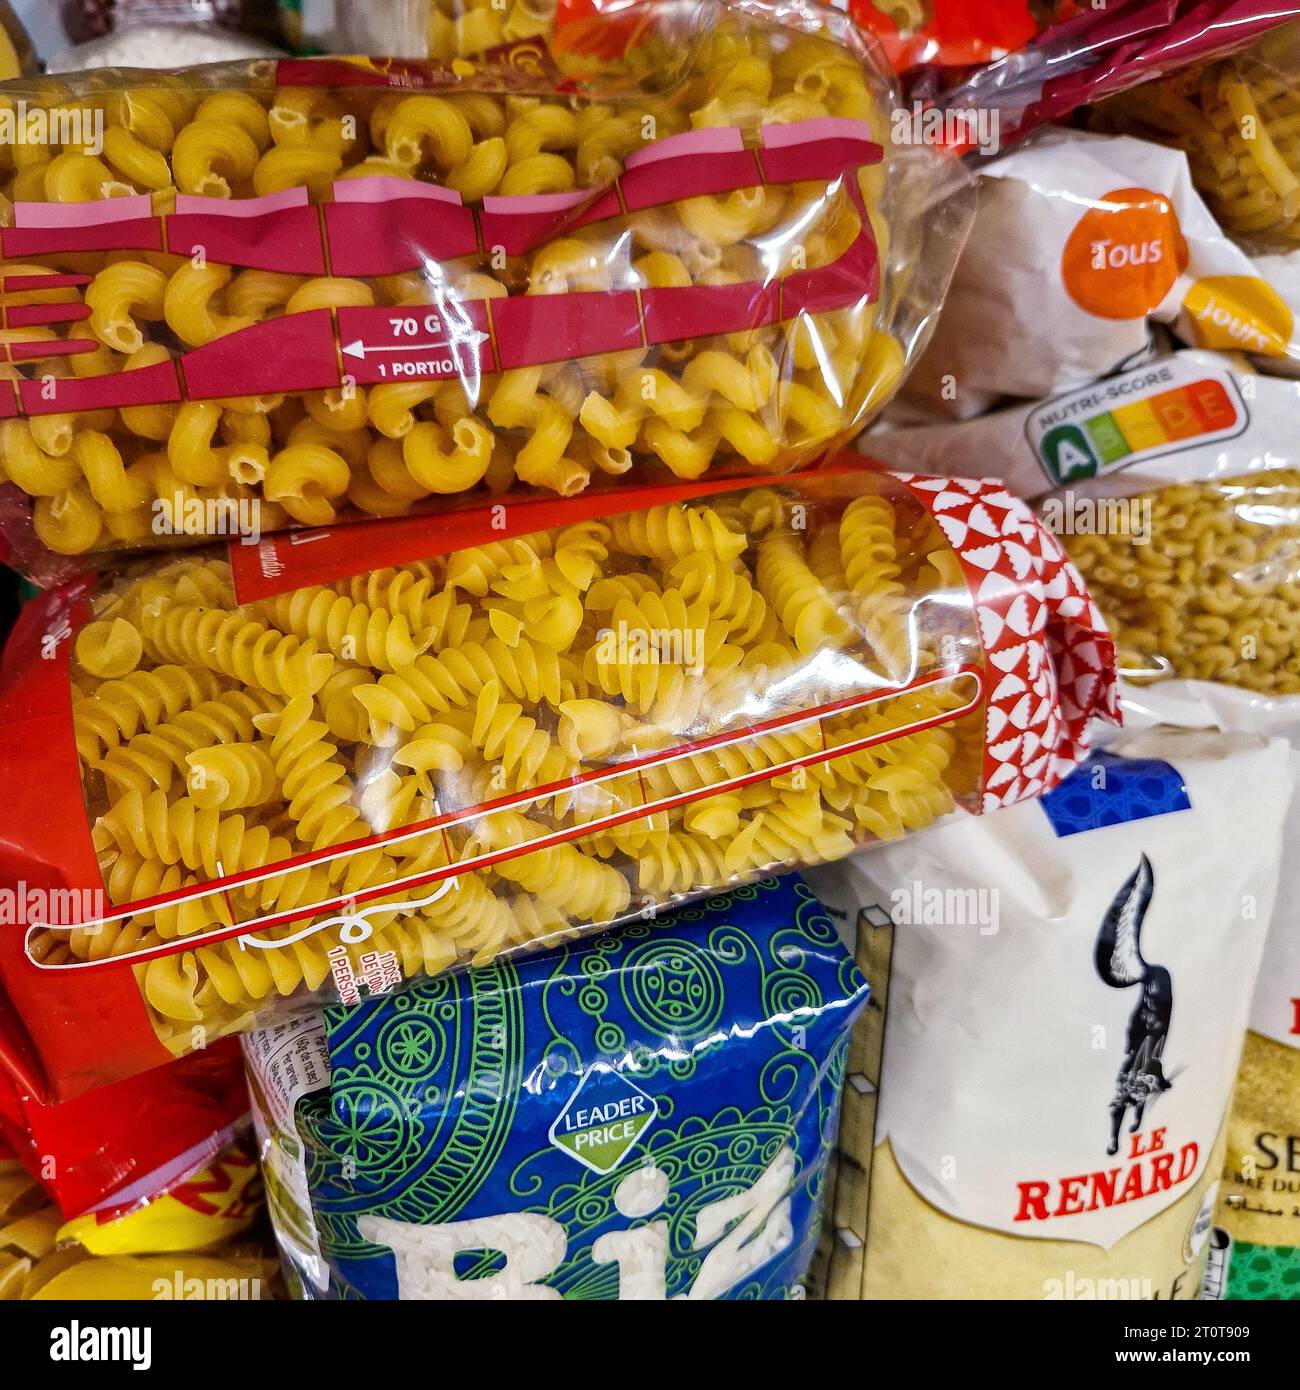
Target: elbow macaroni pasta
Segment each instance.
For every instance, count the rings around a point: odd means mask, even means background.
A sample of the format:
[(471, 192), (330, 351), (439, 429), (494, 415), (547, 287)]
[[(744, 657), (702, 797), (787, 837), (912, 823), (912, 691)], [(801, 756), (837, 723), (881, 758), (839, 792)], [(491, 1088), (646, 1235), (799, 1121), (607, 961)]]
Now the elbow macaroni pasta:
[(1138, 684), (1174, 677), (1222, 682), (1264, 695), (1280, 696), (1300, 694), (1300, 471), (1273, 469), (1220, 480), (1176, 483), (1126, 502), (1150, 512), (1140, 539), (1134, 528), (1105, 534), (1062, 537), (1115, 635), (1121, 674)]
[[(835, 263), (862, 233), (881, 246), (881, 286), (840, 310), (790, 313), (781, 323), (490, 374), (462, 364), (458, 376), (441, 382), (396, 380), (236, 401), (180, 400), (58, 415), (38, 427), (5, 423), (0, 445), (7, 474), (32, 500), (34, 530), (46, 547), (67, 554), (230, 532), (243, 503), (263, 531), (360, 515), (393, 516), (469, 494), (479, 498), (528, 487), (570, 496), (609, 476), (644, 482), (741, 470), (783, 471), (811, 463), (851, 436), (888, 397), (901, 372), (907, 335), (882, 238), (889, 217), (880, 168), (832, 179), (697, 196), (575, 227), (521, 255), (492, 246), (452, 261), (434, 262), (413, 245), (410, 272), (367, 279), (303, 275), (149, 250), (50, 254), (0, 271), (84, 273), (87, 319), (66, 325), (66, 337), (89, 337), (96, 350), (16, 368), (16, 375), (93, 375), (153, 368), (285, 315), (353, 307), (438, 308), (454, 322), (463, 299), (773, 283)], [(470, 82), (415, 90), (373, 86), (275, 86), (266, 69), (227, 65), (115, 87), (41, 87), (39, 102), (58, 96), (102, 109), (106, 134), (101, 156), (67, 148), (0, 150), (0, 184), (10, 198), (67, 201), (137, 193), (168, 213), (177, 194), (233, 200), (303, 189), (309, 201), (332, 201), (334, 180), (377, 176), (444, 185), (467, 203), (606, 186), (647, 143), (691, 131), (728, 125), (757, 146), (761, 127), (826, 118), (864, 121), (879, 140), (885, 127), (870, 74), (858, 52), (827, 37), (705, 7), (684, 61), (679, 40), (655, 18), (632, 51), (576, 78), (576, 96), (559, 96), (545, 70), (485, 68)], [(476, 3), (454, 18), (435, 5), (433, 55), (456, 58), (549, 29), (552, 0), (518, 0), (508, 9)], [(129, 480), (106, 489), (76, 467), (72, 438), (87, 429), (109, 439)], [(7, 303), (66, 304), (69, 293), (22, 290), (0, 296)], [(7, 332), (38, 344), (59, 334), (36, 326)]]
[[(975, 790), (968, 745), (980, 742), (980, 705), (963, 716), (961, 691), (948, 679), (819, 718), (804, 712), (924, 674), (943, 676), (979, 651), (972, 620), (944, 608), (945, 656), (931, 627), (907, 621), (934, 586), (909, 578), (952, 559), (935, 524), (894, 482), (847, 477), (821, 502), (771, 488), (738, 492), (698, 505), (675, 503), (502, 540), (237, 605), (227, 562), (192, 557), (140, 568), (97, 596), (73, 646), (73, 722), (94, 843), (110, 901), (122, 907), (148, 895), (188, 890), (186, 898), (91, 928), (46, 929), (33, 949), (45, 963), (98, 960), (168, 942), (178, 949), (133, 967), (159, 1036), (178, 1052), (191, 1045), (191, 1027), (232, 1032), (279, 1003), (308, 1001), (369, 953), (391, 953), (397, 975), (410, 977), (608, 922), (679, 897), (748, 880), (784, 865), (836, 858), (864, 838), (890, 839), (929, 824)], [(273, 913), (278, 922), (247, 937), (184, 946), (185, 937)], [(312, 906), (367, 890), (375, 894), (348, 930)], [(637, 770), (645, 755), (721, 734), (732, 739)], [(431, 885), (402, 884), (475, 856), (487, 862)], [(205, 895), (202, 885), (248, 868), (262, 876)], [(649, 801), (666, 805), (612, 826), (594, 823)], [(862, 739), (869, 746), (819, 762), (822, 750)], [(784, 716), (797, 721), (755, 736), (751, 724)], [(867, 498), (874, 504), (870, 534), (854, 518)], [(880, 653), (905, 655), (906, 670), (890, 674)], [(457, 808), (465, 812), (442, 830), (421, 827)], [(876, 571), (862, 568), (861, 546), (871, 545)], [(902, 726), (934, 717), (937, 726), (908, 732)], [(281, 861), (333, 849), (293, 868)]]

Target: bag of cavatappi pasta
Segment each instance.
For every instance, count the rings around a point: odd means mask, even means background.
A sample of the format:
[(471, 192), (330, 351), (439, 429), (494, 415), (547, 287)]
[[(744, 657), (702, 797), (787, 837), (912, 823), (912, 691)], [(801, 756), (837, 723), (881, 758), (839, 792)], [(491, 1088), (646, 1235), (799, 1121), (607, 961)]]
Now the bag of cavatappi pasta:
[(1300, 718), (1300, 446), (1296, 443), (1300, 382), (1258, 374), (1242, 356), (1188, 349), (1058, 395), (963, 423), (897, 431), (872, 437), (865, 447), (886, 463), (945, 473), (969, 471), (974, 460), (1021, 496), (1037, 498), (1038, 513), (1081, 569), (1115, 639), (1126, 719), (1180, 726), (1287, 732)]
[(500, 44), (473, 60), (259, 59), (164, 72), (117, 68), (0, 86), (0, 129), (21, 112), (24, 154), (0, 174), (8, 217), (0, 238), (6, 408), (0, 414), (0, 529), (12, 563), (48, 579), (76, 571), (64, 557), (238, 535), (248, 543), (283, 528), (661, 481), (806, 467), (849, 439), (885, 403), (921, 342), (969, 222), (968, 175), (933, 150), (882, 146), (891, 85), (850, 23), (826, 9), (648, 0), (624, 10), (615, 51), (563, 52), (532, 36)]
[(1229, 1133), (1229, 1102), (1280, 872), (1283, 821), (1296, 776), (1292, 756), (1281, 740), (1162, 730), (1124, 738), (1093, 758), (1045, 798), (980, 821), (969, 820), (808, 873), (815, 891), (857, 946), (857, 959), (888, 978), (884, 1012), (869, 1013), (851, 1065), (869, 1069), (847, 1086), (833, 1218), (838, 1233), (829, 1267), (831, 1298), (1192, 1299), (1198, 1295)]
[(807, 885), (792, 875), (559, 949), (422, 983), (406, 994), (252, 1034), (244, 1041), (270, 1204), (288, 1279), (302, 1298), (432, 1299), (774, 1299), (799, 1297), (816, 1238), (825, 1164), (835, 1131), (848, 1031), (868, 988)]
[(0, 829), (0, 912), (0, 1052), (43, 1099), (62, 1099), (284, 1016), (385, 994), (406, 981), (551, 941), (923, 828), (958, 809), (988, 811), (1049, 789), (1086, 754), (1093, 714), (1114, 718), (1112, 647), (1085, 589), (1054, 539), (1001, 485), (836, 467), (788, 476), (652, 489), (346, 527), (108, 569), (45, 594), (24, 610), (0, 675), (0, 780), (9, 802)]

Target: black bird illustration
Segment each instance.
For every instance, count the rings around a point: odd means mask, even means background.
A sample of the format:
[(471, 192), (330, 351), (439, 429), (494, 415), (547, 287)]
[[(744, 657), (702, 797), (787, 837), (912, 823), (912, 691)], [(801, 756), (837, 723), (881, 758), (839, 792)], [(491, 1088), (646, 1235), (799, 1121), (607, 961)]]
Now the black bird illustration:
[(1144, 853), (1138, 866), (1119, 891), (1104, 916), (1095, 946), (1095, 967), (1102, 981), (1115, 989), (1140, 985), (1141, 993), (1128, 1023), (1125, 1055), (1117, 1077), (1114, 1097), (1110, 1105), (1110, 1141), (1106, 1152), (1112, 1155), (1118, 1152), (1120, 1128), (1129, 1106), (1135, 1108), (1130, 1133), (1139, 1132), (1147, 1104), (1173, 1084), (1164, 1074), (1162, 1059), (1171, 1021), (1173, 998), (1171, 974), (1165, 967), (1148, 963), (1142, 956), (1140, 938), (1142, 924), (1154, 892), (1154, 872)]

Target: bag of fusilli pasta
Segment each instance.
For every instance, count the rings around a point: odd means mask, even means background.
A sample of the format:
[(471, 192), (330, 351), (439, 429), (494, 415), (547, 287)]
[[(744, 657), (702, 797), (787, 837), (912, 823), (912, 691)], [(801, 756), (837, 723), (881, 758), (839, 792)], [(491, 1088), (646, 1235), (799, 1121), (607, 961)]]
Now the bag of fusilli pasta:
[(471, 61), (289, 60), (50, 78), (0, 88), (0, 129), (19, 137), (3, 189), (13, 206), (0, 238), (6, 407), (0, 413), (0, 462), (8, 485), (0, 519), (15, 562), (48, 577), (71, 573), (53, 557), (278, 530), (540, 494), (568, 496), (622, 485), (804, 467), (853, 435), (892, 393), (924, 331), (966, 229), (968, 199), (947, 196), (967, 176), (936, 153), (881, 148), (889, 85), (848, 23), (815, 6), (778, 12), (757, 1), (647, 0), (624, 13), (625, 37), (615, 53), (557, 52), (523, 37)]
[(1018, 494), (1037, 499), (1038, 512), (1080, 568), (1116, 640), (1126, 720), (1184, 726), (1288, 732), (1300, 726), (1300, 448), (1296, 433), (1300, 407), (1296, 382), (1255, 373), (1241, 357), (1187, 349), (1029, 406), (1019, 406), (959, 425), (930, 426), (874, 436), (867, 445), (883, 462), (958, 474), (974, 459)]
[(1070, 769), (1087, 745), (1090, 717), (1114, 714), (1111, 642), (1074, 568), (1025, 506), (998, 484), (889, 475), (853, 465), (786, 478), (703, 483), (327, 529), (168, 560), (150, 559), (51, 591), (26, 607), (0, 689), (0, 874), (17, 885), (0, 945), (9, 1024), (54, 1095), (68, 1095), (284, 1013), (385, 993), (404, 980), (618, 921), (795, 864), (835, 859), (863, 840), (892, 840), (961, 808), (977, 812), (1041, 793)]
[(1231, 1097), (1270, 917), (1286, 863), (1283, 824), (1296, 781), (1297, 761), (1282, 739), (1165, 729), (1126, 736), (1091, 758), (1048, 796), (984, 820), (959, 823), (807, 873), (812, 889), (851, 939), (878, 1001), (854, 1033), (840, 1134), (828, 1295), (836, 1299), (1196, 1299), (1207, 1260), (1225, 1150), (1232, 1149)]
[(244, 1041), (270, 1206), (288, 1279), (300, 1297), (424, 1300), (507, 1299), (776, 1299), (800, 1297), (817, 1234), (820, 1195), (836, 1122), (849, 1026), (867, 998), (867, 986), (809, 888), (794, 876), (762, 882), (653, 924), (643, 923), (555, 950), (422, 983), (407, 993), (252, 1034)]

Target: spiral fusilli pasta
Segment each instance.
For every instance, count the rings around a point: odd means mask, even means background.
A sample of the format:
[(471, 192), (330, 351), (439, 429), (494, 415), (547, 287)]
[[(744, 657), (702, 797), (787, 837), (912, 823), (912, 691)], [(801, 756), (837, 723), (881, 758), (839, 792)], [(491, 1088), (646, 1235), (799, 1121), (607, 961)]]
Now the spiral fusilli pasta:
[[(930, 590), (911, 573), (956, 562), (921, 505), (891, 481), (848, 473), (809, 498), (794, 489), (760, 488), (500, 539), (239, 605), (228, 564), (205, 556), (142, 567), (93, 598), (87, 640), (73, 642), (74, 720), (94, 846), (115, 916), (98, 926), (46, 931), (35, 947), (45, 962), (102, 960), (147, 951), (135, 974), (160, 1036), (178, 1051), (192, 1045), (190, 1029), (242, 1029), (275, 1001), (366, 988), (555, 937), (791, 864), (836, 858), (864, 838), (891, 839), (940, 818), (976, 786), (962, 745), (979, 740), (979, 708), (953, 673), (980, 650), (972, 625), (946, 619), (951, 651), (939, 653), (932, 624), (912, 620)], [(890, 662), (929, 681), (898, 694)]]

